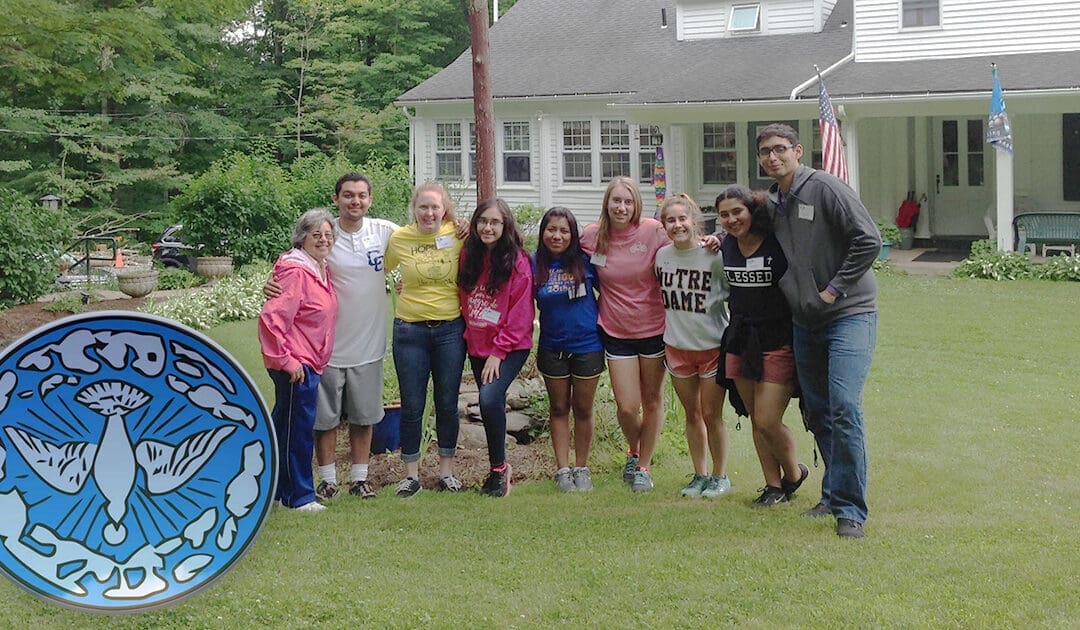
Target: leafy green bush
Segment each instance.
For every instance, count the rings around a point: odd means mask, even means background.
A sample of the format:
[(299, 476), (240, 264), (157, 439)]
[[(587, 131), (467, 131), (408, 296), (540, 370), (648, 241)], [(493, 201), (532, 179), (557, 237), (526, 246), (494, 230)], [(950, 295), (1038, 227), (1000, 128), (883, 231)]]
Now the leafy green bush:
[(161, 290), (171, 290), (192, 288), (201, 284), (206, 280), (204, 278), (186, 269), (180, 268), (164, 268), (159, 271), (159, 277), (158, 288)]
[(270, 270), (269, 263), (247, 265), (237, 273), (219, 280), (204, 291), (199, 291), (163, 302), (148, 301), (144, 308), (145, 312), (176, 320), (195, 329), (206, 330), (225, 322), (251, 319), (258, 316), (264, 301), (262, 289)]
[(539, 225), (544, 213), (544, 208), (530, 204), (523, 204), (513, 208), (513, 215), (525, 239), (525, 250), (532, 253), (536, 250), (539, 238)]
[(995, 242), (988, 240), (972, 242), (970, 256), (962, 261), (953, 271), (953, 276), (970, 278), (999, 280), (1010, 280), (1030, 278), (1034, 277), (1033, 265), (1023, 252), (1014, 252), (1006, 253), (998, 251)]
[(901, 239), (899, 227), (891, 223), (877, 222), (877, 227), (883, 243), (899, 243)]
[(0, 276), (0, 308), (33, 301), (50, 290), (58, 271), (57, 260), (71, 235), (67, 220), (62, 214), (42, 210), (28, 198), (13, 190), (0, 187), (0, 248), (0, 268), (3, 272)]
[(269, 156), (258, 154), (232, 153), (214, 163), (206, 172), (196, 178), (184, 192), (173, 200), (172, 208), (178, 221), (184, 225), (184, 238), (192, 244), (202, 245), (199, 255), (231, 255), (238, 266), (258, 260), (270, 261), (289, 247), (292, 225), (299, 214), (293, 200), (287, 175)]
[(1059, 281), (1080, 281), (1080, 254), (1068, 256), (1061, 255), (1050, 257), (1045, 264), (1035, 266), (1035, 276), (1040, 279)]
[(373, 205), (369, 211), (370, 216), (387, 219), (399, 225), (403, 225), (411, 221), (408, 208), (413, 188), (407, 164), (389, 164), (378, 158), (373, 158), (362, 164), (354, 164), (341, 154), (332, 157), (318, 155), (298, 160), (291, 165), (289, 173), (294, 206), (303, 210), (318, 207), (331, 207), (335, 184), (339, 177), (348, 172), (358, 172), (368, 177), (372, 184)]

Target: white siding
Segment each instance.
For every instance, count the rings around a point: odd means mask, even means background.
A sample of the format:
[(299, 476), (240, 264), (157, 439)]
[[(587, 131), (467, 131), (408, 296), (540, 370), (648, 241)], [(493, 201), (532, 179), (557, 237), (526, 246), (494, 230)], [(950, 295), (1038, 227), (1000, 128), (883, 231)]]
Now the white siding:
[(855, 9), (856, 41), (856, 61), (862, 62), (1000, 55), (1080, 49), (1080, 39), (1076, 34), (1080, 28), (1080, 3), (1073, 0), (1046, 0), (1038, 3), (1025, 0), (942, 0), (941, 25), (936, 27), (902, 29), (900, 25), (900, 0), (858, 0)]
[[(678, 40), (706, 39), (727, 36), (753, 36), (755, 33), (742, 33), (728, 34), (726, 28), (732, 5), (750, 4), (752, 0), (684, 0), (677, 5), (676, 15)], [(820, 25), (825, 18), (815, 16), (816, 0), (761, 0), (759, 17), (760, 33), (770, 35), (813, 32), (820, 29)], [(826, 0), (829, 12), (836, 0)]]

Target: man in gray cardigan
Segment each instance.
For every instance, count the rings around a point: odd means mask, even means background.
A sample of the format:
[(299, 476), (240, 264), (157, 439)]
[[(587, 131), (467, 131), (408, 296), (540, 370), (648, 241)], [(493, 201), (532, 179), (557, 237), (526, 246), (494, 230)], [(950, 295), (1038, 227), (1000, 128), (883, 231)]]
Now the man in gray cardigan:
[(871, 266), (881, 247), (880, 236), (865, 207), (847, 184), (827, 173), (799, 164), (804, 150), (794, 129), (784, 124), (770, 124), (759, 132), (756, 141), (759, 163), (776, 182), (770, 189), (770, 212), (777, 237), (790, 264), (779, 284), (791, 307), (794, 322), (793, 347), (806, 418), (825, 463), (821, 502), (805, 514), (812, 516), (836, 515), (838, 536), (861, 539), (866, 518), (867, 459), (862, 394), (875, 347), (877, 319), (876, 284)]

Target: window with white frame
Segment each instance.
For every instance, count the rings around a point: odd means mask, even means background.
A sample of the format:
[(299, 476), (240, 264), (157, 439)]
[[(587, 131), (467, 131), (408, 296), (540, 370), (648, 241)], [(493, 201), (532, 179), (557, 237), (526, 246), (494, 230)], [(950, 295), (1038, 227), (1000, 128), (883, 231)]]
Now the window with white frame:
[(616, 176), (631, 176), (630, 153), (630, 138), (629, 127), (626, 121), (616, 120), (600, 120), (600, 151), (601, 175), (603, 180), (607, 181)]
[(901, 15), (903, 27), (923, 27), (936, 26), (940, 25), (940, 0), (901, 0)]
[(736, 130), (734, 123), (726, 122), (703, 123), (702, 134), (703, 138), (702, 153), (703, 176), (702, 180), (704, 184), (728, 184), (735, 183), (737, 178)]
[(563, 182), (592, 182), (592, 145), (591, 122), (587, 120), (563, 121)]
[(647, 184), (651, 184), (653, 180), (653, 173), (656, 162), (656, 149), (662, 146), (663, 142), (663, 137), (658, 127), (654, 126), (643, 125), (640, 127), (639, 152), (639, 182)]
[(526, 122), (504, 122), (503, 127), (503, 151), (502, 155), (503, 177), (504, 182), (531, 182), (530, 145), (530, 124)]
[(436, 154), (435, 175), (436, 179), (445, 180), (462, 180), (462, 161), (461, 124), (456, 123), (436, 123)]
[(732, 6), (729, 19), (729, 26), (728, 30), (732, 32), (751, 32), (760, 30), (760, 3), (754, 3), (752, 4), (737, 4)]

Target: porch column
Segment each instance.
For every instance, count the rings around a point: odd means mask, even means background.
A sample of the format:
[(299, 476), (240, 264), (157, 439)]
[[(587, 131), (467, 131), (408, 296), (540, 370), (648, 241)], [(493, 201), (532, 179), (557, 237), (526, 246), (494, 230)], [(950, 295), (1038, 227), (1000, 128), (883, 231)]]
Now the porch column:
[(1014, 245), (1013, 219), (1014, 215), (1014, 189), (1013, 156), (1011, 152), (998, 149), (994, 151), (996, 155), (996, 201), (997, 247), (1000, 252), (1012, 252)]
[(860, 189), (860, 181), (858, 133), (858, 119), (849, 116), (845, 122), (844, 129), (846, 133), (846, 141), (845, 148), (848, 171), (848, 178), (849, 184), (858, 196)]

